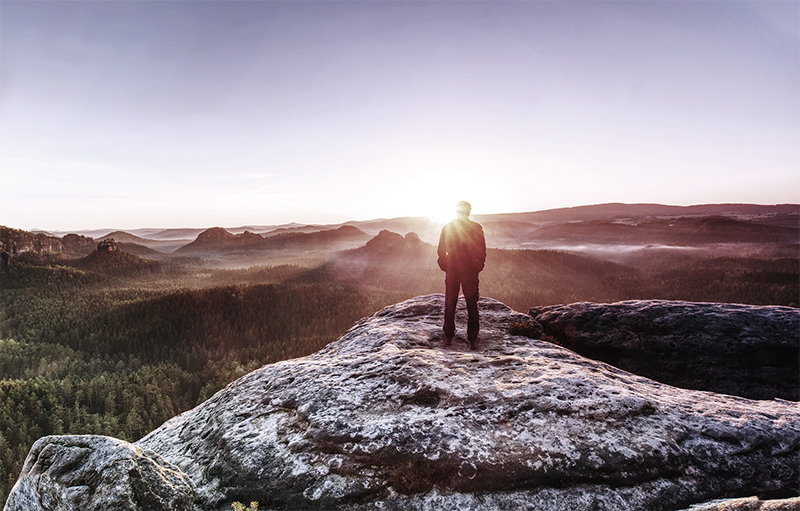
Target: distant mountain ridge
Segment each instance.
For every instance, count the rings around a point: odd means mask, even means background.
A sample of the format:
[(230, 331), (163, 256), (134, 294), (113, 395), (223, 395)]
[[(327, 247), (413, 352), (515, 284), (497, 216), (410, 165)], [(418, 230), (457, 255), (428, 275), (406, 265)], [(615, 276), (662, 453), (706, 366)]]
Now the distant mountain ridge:
[[(681, 244), (719, 242), (800, 242), (800, 204), (761, 205), (757, 204), (713, 204), (686, 206), (610, 203), (530, 212), (472, 215), (484, 226), (488, 245), (501, 248), (524, 248), (527, 243), (537, 244), (547, 242), (590, 243), (642, 243)], [(33, 249), (84, 255), (90, 251), (94, 242), (86, 233), (102, 234), (101, 239), (113, 238), (121, 243), (131, 243), (161, 252), (179, 254), (241, 250), (272, 250), (289, 248), (318, 247), (325, 243), (350, 243), (363, 242), (385, 230), (402, 234), (414, 232), (425, 242), (435, 244), (442, 224), (425, 217), (401, 217), (325, 225), (291, 223), (281, 225), (202, 229), (157, 229), (147, 228), (124, 231), (94, 230), (58, 237), (58, 230), (30, 235), (17, 245)], [(143, 249), (135, 248), (140, 255), (148, 255)], [(83, 243), (71, 243), (79, 240), (90, 240)]]
[(554, 240), (581, 243), (634, 243), (677, 245), (691, 245), (713, 243), (766, 243), (798, 241), (798, 227), (793, 228), (771, 225), (721, 216), (705, 216), (701, 217), (683, 217), (626, 223), (604, 220), (590, 220), (579, 222), (566, 222), (547, 224), (529, 233), (528, 240)]
[(800, 215), (800, 204), (787, 204), (769, 205), (734, 203), (726, 204), (711, 204), (680, 206), (646, 203), (639, 204), (617, 203), (601, 204), (552, 209), (530, 212), (493, 214), (489, 215), (476, 215), (475, 219), (498, 220), (514, 220), (530, 223), (592, 220), (637, 219), (652, 217), (711, 216), (738, 216), (742, 217), (765, 216), (783, 214)]
[(201, 233), (196, 240), (176, 250), (175, 254), (207, 253), (211, 252), (218, 253), (247, 250), (309, 249), (331, 244), (335, 245), (343, 243), (359, 243), (367, 241), (371, 236), (355, 227), (347, 225), (335, 229), (321, 230), (310, 232), (283, 232), (267, 237), (247, 231), (240, 234), (234, 234), (220, 227), (211, 228)]
[[(649, 217), (710, 216), (763, 217), (783, 218), (787, 216), (800, 218), (800, 204), (783, 204), (771, 205), (740, 203), (707, 204), (680, 206), (651, 203), (608, 203), (513, 213), (478, 214), (472, 216), (478, 222), (504, 222), (513, 221), (536, 224), (552, 222), (578, 221), (589, 220), (637, 219)], [(437, 231), (441, 224), (425, 217), (400, 217), (388, 219), (355, 220), (334, 224), (303, 224), (294, 222), (274, 225), (227, 227), (227, 231), (235, 234), (249, 231), (265, 235), (275, 232), (311, 232), (315, 230), (330, 230), (346, 225), (353, 226), (373, 235), (385, 229), (397, 232), (416, 232), (425, 240), (427, 231)], [(123, 231), (148, 240), (193, 240), (207, 228), (138, 228)], [(117, 229), (92, 229), (72, 231), (78, 234), (98, 239), (108, 235)], [(62, 236), (71, 232), (54, 230), (43, 231), (33, 230), (53, 236)]]

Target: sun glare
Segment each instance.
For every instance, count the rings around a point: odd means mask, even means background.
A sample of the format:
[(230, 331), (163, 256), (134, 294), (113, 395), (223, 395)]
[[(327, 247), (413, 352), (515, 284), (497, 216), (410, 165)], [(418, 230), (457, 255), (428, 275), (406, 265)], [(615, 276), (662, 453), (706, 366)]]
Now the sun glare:
[(456, 202), (463, 200), (472, 203), (473, 214), (490, 213), (499, 211), (502, 205), (502, 198), (499, 187), (488, 178), (467, 173), (438, 171), (412, 179), (397, 187), (394, 193), (393, 202), (402, 211), (398, 216), (424, 216), (438, 223), (444, 224), (455, 218)]

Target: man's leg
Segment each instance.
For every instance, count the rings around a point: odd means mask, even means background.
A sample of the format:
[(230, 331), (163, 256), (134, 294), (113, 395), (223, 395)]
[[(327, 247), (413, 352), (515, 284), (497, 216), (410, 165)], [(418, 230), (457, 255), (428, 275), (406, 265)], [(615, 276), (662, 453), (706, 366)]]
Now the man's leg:
[(455, 312), (459, 293), (460, 281), (454, 273), (450, 272), (446, 273), (445, 286), (444, 327), (443, 328), (446, 343), (450, 343), (455, 335)]
[(468, 323), (467, 336), (472, 348), (476, 347), (479, 330), (479, 313), (478, 309), (479, 289), (478, 273), (463, 278), (462, 287), (464, 293), (468, 314)]

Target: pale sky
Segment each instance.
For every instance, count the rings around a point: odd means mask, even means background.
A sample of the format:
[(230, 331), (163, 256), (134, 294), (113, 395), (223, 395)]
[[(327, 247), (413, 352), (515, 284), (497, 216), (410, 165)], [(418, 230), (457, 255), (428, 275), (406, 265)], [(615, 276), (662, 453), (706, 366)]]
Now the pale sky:
[(79, 230), (92, 228), (195, 227), (337, 222), (385, 217), (450, 214), (457, 199), (469, 200), (475, 213), (517, 212), (609, 202), (652, 202), (682, 205), (725, 202), (800, 203), (800, 1), (470, 1), (354, 1), (1, 1), (0, 6), (0, 224), (23, 229)]

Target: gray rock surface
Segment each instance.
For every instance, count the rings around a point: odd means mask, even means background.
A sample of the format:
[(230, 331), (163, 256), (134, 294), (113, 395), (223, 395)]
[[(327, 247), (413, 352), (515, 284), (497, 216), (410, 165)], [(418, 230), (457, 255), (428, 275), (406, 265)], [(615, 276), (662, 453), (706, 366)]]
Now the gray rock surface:
[(744, 498), (717, 500), (700, 504), (693, 505), (688, 509), (682, 511), (800, 511), (800, 497), (796, 497), (787, 499), (771, 500), (762, 500), (757, 497), (746, 497)]
[[(171, 420), (136, 444), (159, 453), (191, 478), (197, 490), (196, 510), (229, 509), (231, 501), (259, 500), (262, 509), (575, 509), (676, 509), (717, 498), (755, 495), (765, 499), (797, 496), (800, 471), (800, 410), (795, 402), (763, 401), (671, 387), (586, 358), (559, 346), (519, 334), (536, 328), (519, 328), (532, 320), (494, 300), (482, 299), (481, 349), (472, 353), (462, 341), (447, 349), (438, 339), (441, 322), (442, 295), (430, 295), (393, 305), (358, 323), (342, 337), (314, 355), (269, 365), (241, 378), (198, 407)], [(459, 325), (465, 325), (463, 302), (459, 310)]]
[(194, 489), (191, 481), (184, 474), (157, 455), (120, 440), (102, 436), (49, 436), (41, 438), (34, 443), (23, 467), (22, 473), (6, 502), (5, 511), (145, 511), (190, 511), (194, 500)]
[[(772, 498), (791, 505), (800, 490), (800, 406), (782, 400), (758, 401), (721, 394), (676, 388), (586, 358), (553, 343), (531, 338), (542, 334), (536, 321), (493, 300), (481, 299), (482, 328), (479, 349), (471, 352), (462, 338), (447, 348), (440, 342), (442, 295), (429, 295), (402, 302), (362, 320), (339, 339), (314, 355), (265, 366), (234, 382), (201, 405), (169, 421), (134, 445), (105, 437), (44, 437), (34, 445), (5, 511), (181, 510), (206, 511), (229, 509), (232, 501), (260, 501), (260, 509), (421, 510), (459, 509), (556, 510), (670, 510), (723, 498), (755, 496), (760, 510)], [(462, 300), (457, 317), (462, 328), (466, 321)], [(737, 499), (750, 506), (754, 499)]]
[(737, 395), (753, 399), (768, 399), (779, 398), (796, 401), (800, 398), (800, 310), (787, 307), (665, 301), (652, 300), (619, 302), (614, 304), (582, 303), (532, 308), (529, 313), (557, 343), (590, 358), (598, 359), (630, 372), (679, 387)]

